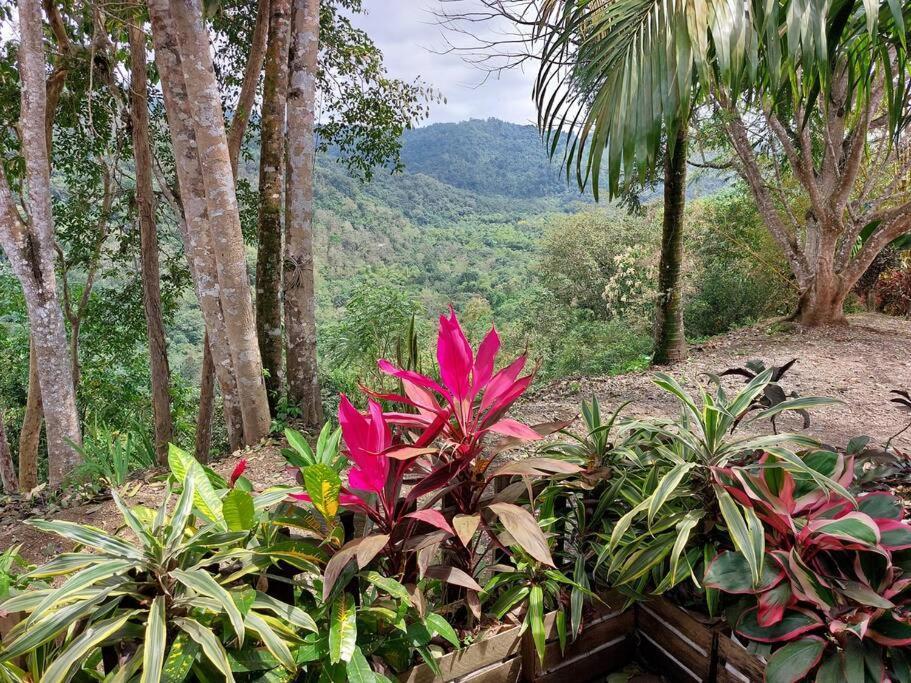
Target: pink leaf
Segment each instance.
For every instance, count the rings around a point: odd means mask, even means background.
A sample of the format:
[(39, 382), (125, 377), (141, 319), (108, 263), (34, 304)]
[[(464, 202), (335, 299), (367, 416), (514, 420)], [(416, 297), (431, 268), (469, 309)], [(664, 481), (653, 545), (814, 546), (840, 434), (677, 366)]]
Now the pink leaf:
[(451, 526), (441, 512), (433, 509), (424, 509), (409, 513), (405, 517), (417, 519), (449, 533), (455, 534)]
[(502, 435), (524, 439), (529, 441), (538, 440), (542, 438), (539, 434), (530, 427), (510, 418), (506, 418), (499, 421), (487, 428), (488, 430)]

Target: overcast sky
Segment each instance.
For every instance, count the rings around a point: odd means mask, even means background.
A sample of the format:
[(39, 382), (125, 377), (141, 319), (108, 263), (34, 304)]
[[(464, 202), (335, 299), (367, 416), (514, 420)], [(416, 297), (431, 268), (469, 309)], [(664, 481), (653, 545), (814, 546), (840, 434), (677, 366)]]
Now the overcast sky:
[[(531, 96), (534, 68), (514, 69), (485, 77), (486, 73), (463, 59), (463, 54), (440, 54), (448, 46), (434, 12), (440, 10), (439, 0), (363, 0), (367, 14), (355, 16), (354, 23), (368, 33), (383, 52), (390, 75), (409, 82), (419, 76), (446, 97), (447, 102), (432, 105), (429, 122), (458, 121), (474, 118), (494, 117), (519, 124), (534, 123), (535, 111)], [(449, 33), (450, 38), (465, 46), (465, 40)], [(467, 8), (474, 0), (463, 0)]]

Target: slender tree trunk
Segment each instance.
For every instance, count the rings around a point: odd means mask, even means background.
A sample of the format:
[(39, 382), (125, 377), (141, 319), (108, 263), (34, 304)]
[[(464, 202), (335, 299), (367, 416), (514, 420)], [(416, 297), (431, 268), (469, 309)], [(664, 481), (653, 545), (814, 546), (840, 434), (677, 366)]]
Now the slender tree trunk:
[(175, 154), (186, 223), (186, 240), (192, 259), (191, 268), (205, 319), (217, 375), (226, 405), (239, 405), (243, 424), (243, 443), (253, 444), (268, 432), (269, 415), (256, 336), (233, 178), (229, 160), (219, 97), (214, 77), (206, 32), (201, 20), (199, 6), (164, 0), (151, 0), (148, 4), (152, 22), (155, 52)]
[(284, 309), (286, 334), (288, 389), (290, 401), (300, 408), (302, 421), (309, 426), (317, 426), (323, 418), (317, 369), (313, 243), (313, 182), (315, 155), (315, 113), (316, 75), (319, 40), (319, 0), (293, 0), (288, 103), (287, 203), (286, 208)]
[(15, 467), (5, 429), (3, 411), (0, 409), (0, 481), (6, 494), (13, 494), (19, 490), (19, 485)]
[(194, 450), (196, 459), (200, 462), (208, 462), (211, 448), (211, 432), (214, 409), (215, 387), (215, 369), (209, 344), (208, 334), (205, 334), (203, 342), (204, 351), (200, 377), (200, 402), (197, 419)]
[(37, 0), (19, 0), (19, 17), (21, 37), (19, 52), (21, 93), (20, 125), (23, 155), (25, 159), (25, 185), (27, 192), (24, 203), (28, 210), (29, 224), (22, 223), (4, 174), (0, 174), (0, 242), (23, 288), (35, 350), (38, 376), (47, 430), (50, 486), (58, 486), (80, 457), (72, 445), (81, 441), (70, 357), (67, 351), (67, 336), (59, 300), (54, 265), (54, 230), (51, 207), (51, 197), (46, 120), (46, 91), (42, 12)]
[(665, 160), (664, 209), (661, 254), (659, 269), (659, 286), (656, 321), (655, 349), (653, 363), (657, 365), (671, 364), (684, 360), (688, 354), (684, 330), (681, 274), (683, 257), (683, 217), (685, 205), (686, 178), (687, 134), (686, 127), (680, 127), (673, 151), (667, 150)]
[(259, 347), (266, 373), (266, 384), (270, 406), (274, 410), (283, 386), (282, 291), (282, 227), (285, 117), (288, 85), (288, 47), (290, 24), (290, 0), (271, 0), (262, 110), (259, 182), (259, 215), (256, 283), (256, 322)]
[(27, 401), (20, 434), (18, 458), (19, 470), (19, 483), (21, 491), (26, 493), (38, 486), (38, 455), (43, 415), (40, 388), (37, 365), (37, 356), (33, 342), (30, 338), (29, 353), (29, 373)]
[[(241, 89), (228, 132), (228, 147), (233, 175), (237, 180), (239, 154), (255, 100), (256, 91), (265, 56), (269, 16), (269, 0), (259, 0), (255, 27)], [(197, 419), (195, 450), (197, 459), (207, 461), (211, 447), (211, 421), (214, 414), (215, 390), (215, 366), (207, 334), (205, 339), (200, 384), (200, 404)], [(225, 417), (228, 428), (229, 442), (232, 452), (242, 446), (242, 433), (238, 434), (235, 426), (242, 424), (238, 404), (223, 400)]]
[(159, 464), (167, 463), (168, 445), (173, 437), (169, 390), (170, 376), (167, 354), (167, 347), (161, 301), (158, 241), (152, 175), (147, 92), (147, 72), (145, 34), (138, 22), (138, 18), (134, 18), (129, 27), (129, 37), (131, 61), (131, 102), (132, 136), (136, 181), (136, 202), (140, 230), (143, 297), (148, 336), (156, 455)]

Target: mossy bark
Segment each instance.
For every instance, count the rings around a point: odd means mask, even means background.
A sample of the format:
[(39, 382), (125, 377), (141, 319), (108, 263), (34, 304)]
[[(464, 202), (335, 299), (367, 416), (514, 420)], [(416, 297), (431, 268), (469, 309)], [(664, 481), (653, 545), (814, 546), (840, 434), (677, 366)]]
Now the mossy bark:
[(261, 123), (261, 145), (259, 179), (259, 212), (256, 281), (256, 319), (258, 343), (266, 375), (265, 379), (270, 406), (274, 410), (284, 384), (282, 320), (282, 227), (285, 117), (288, 85), (288, 46), (290, 31), (290, 0), (272, 0), (270, 8)]
[(684, 251), (683, 230), (686, 184), (687, 130), (684, 125), (679, 131), (672, 149), (668, 149), (665, 155), (664, 206), (658, 296), (656, 315), (654, 365), (665, 365), (680, 362), (686, 358), (687, 350), (684, 327), (682, 286), (681, 277)]

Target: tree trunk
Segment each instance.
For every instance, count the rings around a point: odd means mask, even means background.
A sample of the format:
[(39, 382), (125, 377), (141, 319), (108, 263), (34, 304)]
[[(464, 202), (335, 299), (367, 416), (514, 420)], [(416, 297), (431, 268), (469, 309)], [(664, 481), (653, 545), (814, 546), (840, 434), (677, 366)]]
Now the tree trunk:
[(140, 231), (143, 298), (148, 337), (156, 455), (159, 464), (167, 464), (168, 446), (173, 437), (169, 389), (170, 379), (165, 332), (161, 301), (158, 240), (153, 189), (147, 93), (147, 72), (145, 35), (135, 16), (129, 27), (129, 37), (131, 61), (131, 104), (132, 138), (136, 180), (136, 201)]
[(664, 213), (663, 220), (661, 253), (659, 271), (659, 288), (656, 319), (655, 349), (652, 363), (658, 365), (672, 364), (684, 360), (688, 354), (684, 330), (681, 274), (683, 258), (683, 220), (686, 186), (687, 131), (685, 126), (678, 132), (673, 151), (668, 149), (665, 156)]
[(172, 0), (169, 4), (177, 31), (187, 91), (194, 94), (189, 99), (203, 174), (203, 180), (209, 216), (227, 335), (238, 388), (238, 399), (244, 426), (244, 442), (249, 445), (255, 443), (268, 434), (271, 422), (257, 338), (233, 173), (231, 167), (219, 89), (215, 77), (207, 31), (202, 19), (200, 0)]
[(302, 421), (308, 426), (317, 426), (323, 419), (317, 368), (313, 244), (313, 179), (315, 156), (315, 113), (316, 75), (319, 40), (319, 0), (293, 0), (288, 105), (287, 203), (286, 208), (284, 308), (285, 316), (288, 389), (290, 401), (300, 409)]
[[(232, 170), (235, 180), (238, 176), (238, 160), (245, 132), (255, 100), (256, 91), (265, 56), (270, 0), (259, 0), (255, 26), (241, 90), (235, 107), (228, 134), (228, 147)], [(211, 446), (211, 421), (214, 414), (215, 388), (215, 364), (206, 334), (200, 383), (200, 403), (197, 421), (195, 448), (197, 459), (207, 462)], [(230, 448), (232, 452), (243, 445), (242, 423), (238, 404), (223, 400), (224, 414), (228, 430)]]
[(265, 380), (270, 406), (274, 410), (283, 385), (283, 355), (281, 291), (282, 285), (282, 226), (285, 116), (288, 84), (288, 47), (290, 24), (290, 0), (271, 0), (261, 122), (261, 136), (259, 182), (259, 215), (256, 283), (256, 322), (259, 347), (266, 373)]
[(19, 469), (19, 485), (22, 492), (26, 493), (38, 486), (38, 455), (43, 415), (39, 380), (37, 366), (37, 356), (34, 343), (30, 338), (29, 357), (29, 372), (27, 402), (19, 439), (18, 463)]
[(4, 418), (2, 410), (0, 410), (0, 483), (2, 483), (4, 492), (9, 495), (15, 493), (19, 490), (19, 485), (8, 440), (5, 431)]
[(804, 326), (811, 327), (846, 324), (846, 319), (844, 313), (844, 303), (850, 288), (845, 288), (839, 276), (824, 268), (817, 272), (808, 288), (801, 292), (793, 319), (797, 321)]
[(73, 445), (81, 441), (66, 330), (58, 297), (54, 260), (54, 229), (52, 216), (48, 148), (45, 125), (46, 107), (45, 59), (43, 45), (43, 25), (41, 8), (36, 0), (19, 0), (19, 19), (21, 38), (19, 52), (21, 92), (20, 122), (22, 150), (25, 161), (25, 187), (29, 188), (24, 200), (29, 218), (28, 226), (21, 221), (4, 174), (0, 171), (0, 241), (13, 269), (23, 288), (36, 355), (37, 370), (46, 423), (50, 484), (56, 488), (80, 458)]
[(205, 319), (218, 380), (226, 403), (239, 405), (243, 423), (243, 442), (251, 445), (267, 433), (270, 421), (256, 336), (233, 178), (227, 148), (223, 118), (206, 32), (201, 20), (198, 3), (168, 2), (164, 0), (151, 0), (148, 4), (152, 22), (155, 52), (174, 149), (186, 223), (185, 238), (192, 259), (191, 268)]

